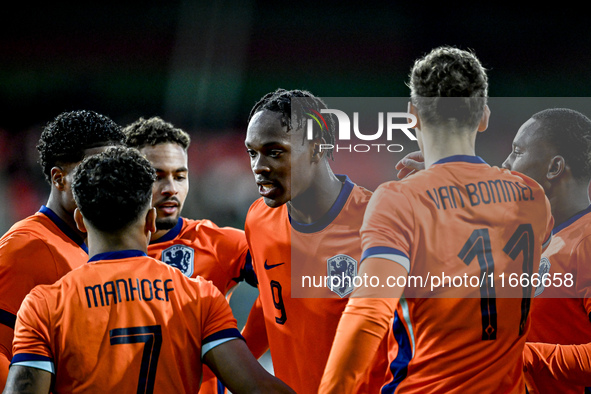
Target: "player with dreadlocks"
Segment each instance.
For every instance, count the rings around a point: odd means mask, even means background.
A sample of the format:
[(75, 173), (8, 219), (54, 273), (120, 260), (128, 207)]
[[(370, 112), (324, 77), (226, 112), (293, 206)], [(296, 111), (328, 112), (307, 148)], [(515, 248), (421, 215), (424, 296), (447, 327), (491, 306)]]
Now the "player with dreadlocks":
[[(307, 139), (307, 113), (319, 114), (327, 105), (308, 91), (279, 89), (264, 96), (253, 108), (250, 114), (245, 142), (256, 184), (262, 197), (253, 203), (246, 217), (245, 230), (259, 284), (259, 299), (275, 374), (299, 393), (317, 393), (339, 319), (352, 289), (345, 286), (324, 286), (312, 289), (302, 288), (302, 276), (316, 277), (356, 273), (361, 254), (359, 230), (371, 192), (353, 183), (347, 176), (334, 174), (329, 164), (333, 152), (319, 148), (321, 144), (334, 144), (335, 121), (329, 116), (324, 115), (323, 129), (314, 126), (312, 140)], [(376, 392), (385, 380), (385, 365), (377, 365), (358, 388), (360, 392)], [(247, 340), (259, 334), (255, 307), (243, 332)], [(250, 345), (256, 357), (261, 356), (264, 349), (255, 349)], [(375, 359), (385, 360), (385, 355)]]

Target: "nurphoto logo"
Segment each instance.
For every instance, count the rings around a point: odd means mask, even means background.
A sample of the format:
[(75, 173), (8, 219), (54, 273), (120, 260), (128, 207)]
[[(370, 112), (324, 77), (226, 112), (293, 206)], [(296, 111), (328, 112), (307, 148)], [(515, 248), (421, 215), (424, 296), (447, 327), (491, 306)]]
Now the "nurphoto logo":
[[(377, 112), (378, 122), (377, 131), (360, 130), (359, 112), (353, 112), (353, 117), (352, 128), (349, 116), (343, 111), (336, 109), (321, 109), (320, 112), (312, 109), (305, 113), (311, 118), (307, 118), (307, 137), (310, 141), (314, 138), (313, 128), (315, 122), (321, 129), (328, 128), (327, 123), (322, 114), (333, 114), (336, 118), (338, 125), (336, 143), (332, 144), (325, 143), (320, 145), (320, 150), (329, 150), (333, 149), (337, 152), (343, 150), (351, 152), (362, 152), (377, 151), (400, 152), (403, 150), (403, 146), (399, 144), (372, 143), (352, 144), (343, 144), (337, 142), (351, 141), (352, 137), (352, 131), (355, 138), (362, 141), (376, 141), (383, 137), (385, 131), (387, 141), (392, 141), (401, 131), (410, 141), (417, 141), (416, 137), (408, 129), (415, 127), (417, 122), (416, 116), (410, 113), (404, 112)], [(405, 119), (400, 123), (399, 119)]]

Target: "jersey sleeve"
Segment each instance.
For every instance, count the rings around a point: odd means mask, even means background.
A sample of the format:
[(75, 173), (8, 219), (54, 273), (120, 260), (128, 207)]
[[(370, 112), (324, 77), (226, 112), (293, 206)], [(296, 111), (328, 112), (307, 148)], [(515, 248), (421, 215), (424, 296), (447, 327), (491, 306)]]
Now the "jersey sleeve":
[(589, 262), (591, 258), (591, 236), (583, 238), (576, 246), (574, 252), (575, 260), (577, 265), (576, 278), (576, 292), (583, 303), (583, 306), (589, 318), (589, 322), (591, 325), (591, 270), (589, 267)]
[(219, 290), (210, 282), (206, 281), (202, 278), (198, 278), (202, 300), (208, 300), (201, 303), (202, 331), (202, 357), (210, 350), (221, 344), (234, 339), (243, 339), (237, 328), (237, 324), (236, 320), (233, 316), (230, 306)]
[(363, 252), (362, 261), (369, 257), (376, 257), (390, 260), (403, 266), (408, 273), (410, 269), (410, 247), (413, 241), (414, 220), (412, 207), (408, 199), (398, 186), (393, 184), (388, 184), (379, 186), (369, 201), (360, 232)]
[(353, 393), (367, 373), (381, 345), (389, 326), (390, 320), (398, 300), (394, 299), (350, 298), (341, 318), (338, 327), (320, 385), (319, 392), (324, 393)]
[(242, 334), (251, 353), (258, 359), (269, 349), (269, 346), (264, 317), (260, 297), (257, 297), (249, 313), (247, 320), (243, 329)]
[(535, 382), (538, 375), (552, 376), (554, 379), (584, 386), (591, 386), (591, 343), (580, 345), (563, 345), (527, 342), (524, 351), (524, 370)]
[(27, 294), (39, 283), (46, 283), (50, 277), (55, 278), (56, 274), (53, 254), (44, 241), (32, 235), (23, 233), (15, 233), (3, 241), (0, 247), (0, 310), (16, 315), (21, 303)]
[(49, 278), (56, 276), (55, 272), (48, 272), (55, 269), (54, 257), (45, 242), (32, 235), (23, 233), (16, 233), (5, 239), (0, 246), (0, 326), (0, 353), (4, 354), (9, 361), (12, 357), (12, 342), (16, 319), (16, 315), (25, 297), (37, 284), (50, 282)]
[(42, 292), (39, 288), (35, 288), (25, 299), (17, 315), (17, 319), (15, 327), (15, 335), (13, 343), (13, 352), (12, 365), (21, 365), (45, 370), (51, 373), (55, 373), (53, 358), (53, 354), (50, 346), (51, 328), (49, 310), (46, 300), (47, 295)]
[(217, 229), (223, 235), (217, 238), (221, 241), (216, 244), (216, 253), (220, 261), (227, 262), (229, 275), (234, 282), (238, 282), (245, 281), (255, 288), (257, 283), (252, 264), (251, 257), (248, 247), (244, 231), (239, 229), (228, 227), (224, 227)]

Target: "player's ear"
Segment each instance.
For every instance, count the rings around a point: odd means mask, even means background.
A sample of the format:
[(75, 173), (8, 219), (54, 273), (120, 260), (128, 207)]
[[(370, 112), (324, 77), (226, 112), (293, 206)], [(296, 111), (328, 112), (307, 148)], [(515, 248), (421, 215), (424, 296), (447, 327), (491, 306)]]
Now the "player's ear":
[(53, 186), (55, 186), (58, 190), (63, 191), (65, 187), (65, 181), (66, 173), (63, 168), (62, 168), (58, 166), (53, 166), (50, 172), (50, 174), (51, 182)]
[(76, 208), (73, 215), (74, 216), (74, 220), (78, 229), (79, 230), (84, 233), (88, 232), (84, 223), (83, 217), (79, 209), (77, 208)]
[(562, 156), (558, 155), (552, 158), (549, 164), (549, 167), (547, 172), (546, 177), (549, 181), (559, 178), (564, 172), (566, 168), (566, 161)]
[(325, 154), (325, 151), (322, 151), (321, 146), (326, 143), (324, 138), (316, 138), (311, 142), (312, 152), (312, 162), (316, 163), (320, 161)]
[(156, 224), (157, 212), (156, 208), (150, 208), (147, 213), (146, 216), (146, 221), (145, 228), (146, 232), (155, 233), (156, 231)]
[(489, 105), (485, 105), (484, 111), (479, 124), (478, 129), (479, 132), (485, 131), (488, 127), (489, 120), (491, 112), (489, 107), (487, 106)]

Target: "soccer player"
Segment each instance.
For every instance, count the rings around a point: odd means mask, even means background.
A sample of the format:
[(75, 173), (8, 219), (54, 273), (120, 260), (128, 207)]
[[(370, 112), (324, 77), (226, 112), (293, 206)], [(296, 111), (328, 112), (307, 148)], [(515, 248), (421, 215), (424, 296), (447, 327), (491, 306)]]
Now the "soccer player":
[[(188, 150), (190, 143), (189, 134), (158, 117), (147, 118), (142, 118), (123, 128), (126, 145), (137, 148), (152, 164), (156, 171), (156, 178), (153, 191), (153, 202), (157, 212), (156, 226), (157, 230), (152, 236), (148, 249), (148, 255), (179, 269), (188, 277), (201, 276), (210, 281), (225, 295), (239, 282), (243, 280), (256, 287), (256, 281), (248, 248), (243, 230), (229, 227), (219, 227), (210, 220), (193, 220), (181, 217), (181, 213), (189, 188)], [(201, 393), (217, 393), (217, 383), (211, 371), (205, 366)]]
[[(588, 187), (591, 180), (591, 120), (579, 112), (563, 108), (553, 108), (536, 113), (522, 125), (514, 139), (512, 151), (503, 164), (503, 168), (529, 175), (543, 187), (550, 202), (556, 225), (553, 230), (552, 240), (547, 250), (543, 254), (539, 270), (540, 275), (547, 275), (548, 281), (543, 281), (536, 291), (532, 305), (531, 330), (527, 338), (526, 353), (526, 365), (531, 376), (526, 375), (529, 392), (574, 393), (585, 393), (585, 385), (591, 386), (591, 321), (591, 270), (588, 265), (591, 256), (591, 208), (589, 204)], [(557, 347), (548, 344), (579, 345), (584, 346)], [(546, 345), (528, 342), (542, 342)]]
[(40, 154), (40, 163), (44, 174), (51, 187), (47, 203), (35, 214), (13, 225), (0, 240), (0, 390), (4, 387), (12, 354), (12, 344), (16, 314), (24, 298), (36, 285), (53, 283), (69, 271), (86, 263), (88, 259), (87, 249), (84, 243), (84, 235), (77, 230), (73, 217), (75, 206), (71, 191), (72, 170), (85, 156), (99, 152), (109, 145), (122, 144), (123, 136), (120, 126), (107, 117), (92, 111), (82, 110), (61, 113), (44, 127), (37, 148)]
[(285, 384), (265, 371), (249, 352), (238, 331), (228, 303), (216, 287), (202, 278), (189, 279), (179, 270), (146, 255), (150, 234), (155, 231), (156, 212), (151, 202), (154, 171), (149, 161), (133, 148), (117, 147), (85, 159), (73, 173), (72, 188), (77, 205), (74, 215), (78, 228), (88, 233), (89, 263), (69, 273), (52, 285), (37, 286), (25, 299), (18, 313), (13, 347), (14, 353), (5, 392), (20, 392), (25, 387), (36, 392), (155, 392), (194, 393), (199, 389), (202, 362), (208, 365), (234, 393), (268, 392), (293, 393)]
[(341, 320), (320, 389), (321, 393), (349, 393), (358, 376), (362, 373), (386, 330), (386, 323), (394, 315), (393, 333), (399, 346), (390, 359), (392, 375), (381, 393), (403, 392), (408, 393), (441, 392), (450, 393), (483, 392), (525, 393), (522, 356), (528, 330), (529, 302), (534, 288), (504, 289), (499, 286), (498, 275), (511, 273), (531, 275), (536, 272), (543, 247), (550, 239), (553, 221), (549, 204), (540, 186), (528, 177), (489, 165), (475, 155), (476, 135), (487, 128), (490, 112), (486, 104), (488, 85), (486, 72), (473, 53), (451, 47), (439, 47), (416, 61), (410, 75), (411, 102), (408, 108), (417, 118), (416, 132), (419, 146), (424, 155), (426, 169), (404, 180), (388, 182), (377, 188), (369, 203), (361, 230), (363, 253), (360, 275), (377, 276), (385, 283), (385, 274), (400, 278), (472, 274), (479, 279), (484, 278), (480, 286), (456, 288), (450, 283), (431, 292), (407, 286), (389, 289), (390, 293), (372, 292), (367, 288), (359, 288), (359, 295), (385, 297), (375, 298), (351, 297)]
[(148, 250), (149, 255), (179, 269), (188, 277), (202, 276), (213, 283), (224, 295), (240, 281), (245, 280), (253, 286), (257, 286), (246, 241), (244, 231), (229, 227), (219, 227), (209, 220), (193, 220), (181, 217), (181, 213), (189, 188), (188, 149), (191, 140), (189, 134), (156, 116), (148, 119), (142, 118), (123, 128), (126, 145), (138, 149), (152, 164), (156, 171), (156, 180), (154, 185), (153, 202), (158, 214), (156, 222), (157, 232), (152, 236)]
[[(371, 192), (355, 184), (346, 175), (335, 175), (328, 164), (333, 152), (319, 149), (321, 143), (334, 144), (334, 123), (331, 117), (325, 116), (326, 125), (321, 129), (314, 127), (314, 139), (307, 140), (305, 112), (316, 111), (326, 107), (322, 101), (307, 91), (279, 89), (266, 95), (251, 109), (245, 141), (252, 169), (261, 197), (252, 204), (246, 217), (245, 230), (259, 284), (259, 297), (275, 375), (292, 387), (300, 394), (317, 393), (320, 381), (340, 317), (351, 289), (324, 286), (306, 295), (308, 289), (295, 289), (302, 279), (298, 273), (313, 276), (330, 276), (329, 267), (338, 267), (349, 273), (356, 273), (361, 253), (359, 238), (359, 229)], [(376, 392), (385, 379), (385, 364), (372, 381), (368, 374), (360, 392)], [(298, 298), (292, 295), (297, 290), (301, 290), (304, 297)], [(248, 329), (251, 318), (242, 333), (254, 332)]]

